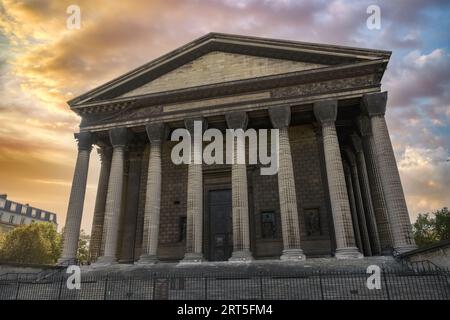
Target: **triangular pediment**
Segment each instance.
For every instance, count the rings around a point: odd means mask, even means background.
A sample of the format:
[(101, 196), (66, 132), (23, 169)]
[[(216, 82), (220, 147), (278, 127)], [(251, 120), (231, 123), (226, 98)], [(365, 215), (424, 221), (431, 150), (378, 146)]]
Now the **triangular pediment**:
[(70, 107), (80, 107), (84, 105), (105, 101), (138, 97), (223, 83), (225, 84), (252, 79), (261, 79), (271, 76), (305, 71), (343, 65), (349, 65), (379, 60), (388, 61), (391, 52), (386, 51), (356, 48), (282, 40), (278, 40), (243, 36), (211, 33), (179, 48), (169, 53), (69, 101)]
[(255, 56), (225, 52), (215, 51), (206, 54), (139, 87), (120, 96), (121, 97), (129, 97), (180, 89), (219, 83), (267, 76), (305, 70), (320, 68), (327, 66), (322, 64)]

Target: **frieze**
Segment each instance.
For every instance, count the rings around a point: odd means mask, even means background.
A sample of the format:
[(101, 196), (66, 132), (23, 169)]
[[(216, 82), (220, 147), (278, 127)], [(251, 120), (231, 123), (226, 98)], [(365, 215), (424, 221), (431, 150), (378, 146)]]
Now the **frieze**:
[(163, 106), (150, 106), (137, 108), (132, 106), (108, 114), (103, 113), (83, 115), (80, 127), (91, 125), (98, 125), (113, 122), (118, 120), (123, 121), (127, 121), (145, 118), (156, 116), (162, 114), (163, 110)]
[(350, 89), (355, 88), (371, 86), (379, 84), (379, 81), (377, 75), (373, 74), (349, 78), (329, 80), (320, 82), (312, 83), (305, 84), (287, 87), (279, 88), (272, 90), (271, 95), (272, 98), (281, 98), (303, 96), (311, 95)]

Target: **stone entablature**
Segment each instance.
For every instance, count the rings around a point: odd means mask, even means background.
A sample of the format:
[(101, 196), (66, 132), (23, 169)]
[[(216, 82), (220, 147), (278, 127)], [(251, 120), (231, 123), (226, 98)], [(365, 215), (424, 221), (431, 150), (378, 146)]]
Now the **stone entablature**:
[[(380, 93), (380, 83), (391, 52), (219, 34), (209, 34), (69, 102), (71, 108), (81, 116), (78, 157), (69, 205), (63, 261), (72, 261), (81, 218), (90, 148), (92, 144), (98, 144), (102, 157), (102, 164), (94, 216), (91, 255), (101, 263), (129, 262), (154, 263), (159, 260), (181, 260), (186, 263), (228, 258), (232, 261), (247, 262), (260, 258), (281, 256), (281, 260), (302, 260), (309, 255), (334, 255), (338, 258), (354, 258), (385, 253), (393, 249), (403, 252), (415, 247), (409, 232), (409, 221), (390, 139), (384, 120), (385, 93)], [(194, 163), (179, 165), (171, 164), (170, 153), (173, 143), (167, 140), (169, 131), (179, 128), (190, 129), (194, 120), (202, 120), (205, 128), (277, 128), (279, 133), (279, 168), (276, 176), (259, 176), (258, 165), (205, 165)]]

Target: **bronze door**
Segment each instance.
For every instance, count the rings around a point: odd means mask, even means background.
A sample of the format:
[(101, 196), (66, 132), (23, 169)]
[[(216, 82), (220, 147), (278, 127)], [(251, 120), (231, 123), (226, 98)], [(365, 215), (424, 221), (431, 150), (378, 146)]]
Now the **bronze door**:
[(208, 199), (210, 219), (210, 256), (210, 261), (226, 261), (231, 257), (232, 251), (232, 208), (231, 189), (223, 189), (219, 190), (211, 190), (208, 194)]

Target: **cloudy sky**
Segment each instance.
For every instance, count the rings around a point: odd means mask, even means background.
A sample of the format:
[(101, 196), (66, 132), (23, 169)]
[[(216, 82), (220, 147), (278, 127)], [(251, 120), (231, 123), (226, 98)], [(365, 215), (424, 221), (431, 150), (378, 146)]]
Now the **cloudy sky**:
[[(20, 1), (0, 0), (0, 193), (7, 193), (10, 199), (57, 212), (60, 226), (64, 224), (76, 153), (73, 132), (77, 131), (80, 119), (69, 110), (66, 101), (88, 90), (209, 32), (219, 32), (392, 50), (393, 54), (383, 81), (383, 89), (389, 91), (387, 118), (412, 221), (417, 214), (450, 205), (450, 157), (450, 1), (444, 0), (348, 1), (344, 0), (326, 1), (265, 1), (257, 0), (191, 1), (187, 0), (117, 1), (36, 0)], [(90, 232), (99, 166), (98, 155), (93, 151), (82, 228)], [(366, 25), (368, 5), (377, 4), (381, 10), (381, 30), (369, 30)], [(71, 5), (78, 5), (81, 10), (81, 29), (68, 30), (66, 26), (67, 8)]]

